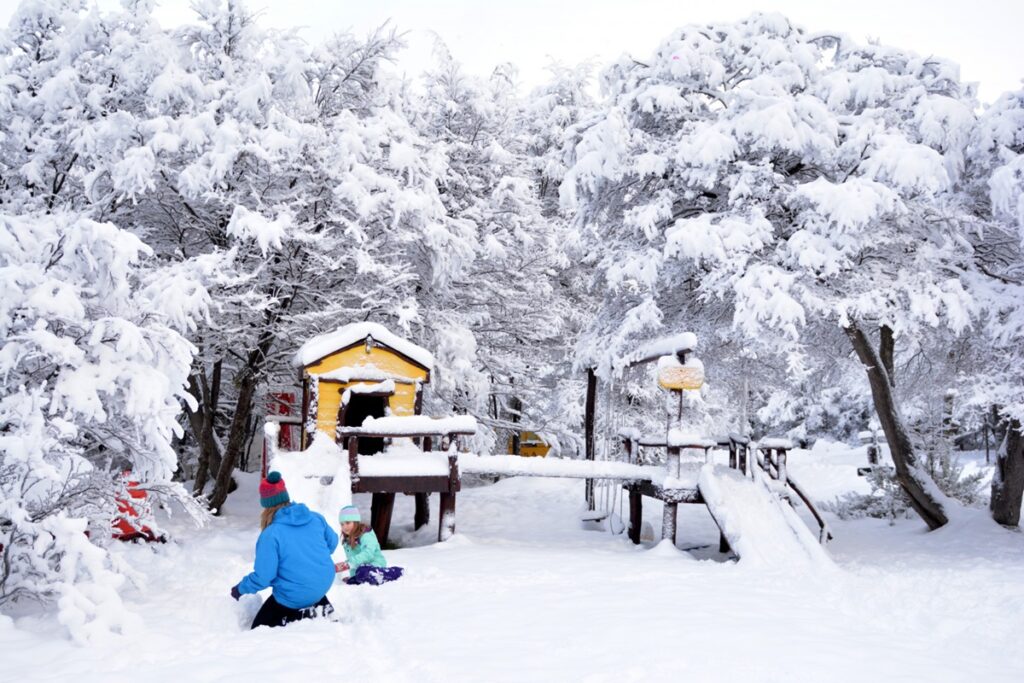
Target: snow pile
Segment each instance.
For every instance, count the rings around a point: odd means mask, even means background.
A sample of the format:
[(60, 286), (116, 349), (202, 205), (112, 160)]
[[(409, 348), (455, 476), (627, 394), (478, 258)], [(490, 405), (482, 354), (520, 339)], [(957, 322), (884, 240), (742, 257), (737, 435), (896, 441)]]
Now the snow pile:
[(312, 338), (302, 345), (295, 356), (295, 365), (306, 366), (336, 351), (355, 345), (370, 337), (407, 357), (428, 370), (433, 369), (434, 359), (431, 353), (413, 343), (394, 334), (384, 326), (374, 322), (361, 322), (341, 326), (333, 331)]
[(624, 367), (646, 359), (662, 356), (674, 355), (678, 353), (691, 351), (697, 347), (697, 336), (689, 331), (675, 335), (661, 338), (644, 344), (630, 353), (617, 360), (616, 365), (620, 367)]
[[(436, 495), (432, 497), (431, 524), (417, 531), (412, 530), (413, 497), (396, 496), (391, 537), (401, 548), (384, 551), (389, 563), (407, 568), (402, 580), (382, 587), (352, 587), (337, 582), (327, 595), (338, 611), (336, 619), (304, 622), (281, 629), (247, 630), (259, 598), (234, 603), (227, 592), (251, 567), (259, 523), (258, 476), (242, 474), (221, 515), (206, 529), (181, 529), (178, 542), (153, 548), (128, 544), (114, 551), (145, 574), (146, 590), (125, 592), (126, 605), (145, 620), (144, 628), (85, 648), (74, 646), (46, 616), (0, 617), (0, 643), (5, 677), (18, 681), (69, 680), (97, 683), (124, 677), (126, 662), (147, 681), (285, 680), (318, 680), (325, 670), (344, 671), (347, 680), (401, 682), (563, 680), (827, 681), (858, 683), (866, 680), (1013, 681), (1024, 679), (1024, 664), (1014, 647), (1024, 626), (1024, 539), (978, 516), (976, 527), (954, 527), (926, 535), (919, 521), (901, 521), (892, 528), (884, 520), (839, 521), (831, 551), (845, 571), (824, 572), (790, 562), (766, 567), (745, 556), (738, 564), (717, 553), (718, 529), (702, 505), (680, 505), (679, 548), (665, 542), (634, 546), (620, 535), (585, 530), (579, 521), (583, 485), (577, 480), (510, 478), (491, 486), (463, 489), (458, 499), (456, 536), (437, 545)], [(848, 470), (845, 461), (832, 466), (834, 451), (798, 452), (808, 466)], [(644, 498), (644, 516), (660, 539), (661, 503)], [(643, 655), (622, 644), (623, 628), (643, 639)], [(368, 519), (370, 497), (360, 493), (354, 500)], [(423, 629), (423, 614), (430, 614), (431, 628)]]
[(359, 472), (361, 476), (381, 476), (385, 477), (406, 476), (449, 476), (448, 455), (441, 452), (424, 452), (409, 440), (402, 440), (402, 442), (393, 444), (383, 452), (369, 456), (359, 456)]
[(354, 367), (343, 367), (328, 372), (316, 374), (318, 378), (324, 380), (334, 380), (346, 383), (356, 381), (372, 381), (381, 382), (390, 379), (396, 379), (396, 377), (389, 374), (372, 364), (367, 364)]
[(759, 440), (756, 444), (756, 446), (761, 448), (780, 449), (790, 450), (794, 448), (794, 444), (791, 440), (783, 438), (766, 438)]
[(292, 501), (305, 503), (309, 508), (323, 515), (329, 521), (334, 519), (342, 506), (352, 502), (350, 470), (348, 458), (331, 438), (320, 432), (315, 433), (313, 442), (305, 451), (287, 452), (278, 451), (276, 447), (276, 424), (266, 424), (267, 443), (271, 450), (270, 469), (281, 473)]
[(668, 430), (667, 441), (669, 447), (694, 448), (712, 448), (717, 446), (717, 440), (702, 436), (675, 428)]
[(638, 480), (664, 480), (666, 470), (662, 467), (635, 465), (623, 462), (607, 461), (596, 461), (547, 457), (543, 458), (530, 458), (508, 455), (480, 455), (464, 453), (458, 455), (460, 471), (466, 473), (575, 478)]
[[(416, 415), (410, 416), (367, 417), (359, 430), (366, 433), (388, 435), (418, 434), (431, 435), (440, 435), (456, 433), (462, 433), (471, 434), (476, 432), (477, 424), (474, 417), (465, 415), (443, 418)], [(346, 428), (347, 433), (356, 433), (350, 428)]]
[(357, 384), (348, 388), (342, 393), (341, 404), (348, 404), (354, 394), (394, 394), (395, 390), (395, 381), (388, 379), (374, 384)]

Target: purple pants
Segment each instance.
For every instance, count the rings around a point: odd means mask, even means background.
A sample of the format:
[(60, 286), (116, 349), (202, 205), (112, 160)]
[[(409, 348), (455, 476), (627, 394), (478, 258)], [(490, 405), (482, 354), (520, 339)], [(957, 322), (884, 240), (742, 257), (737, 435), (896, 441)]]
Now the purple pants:
[(364, 565), (357, 568), (354, 575), (344, 580), (349, 585), (367, 584), (378, 585), (398, 579), (403, 573), (403, 568), (399, 567), (389, 567), (383, 568), (370, 565)]

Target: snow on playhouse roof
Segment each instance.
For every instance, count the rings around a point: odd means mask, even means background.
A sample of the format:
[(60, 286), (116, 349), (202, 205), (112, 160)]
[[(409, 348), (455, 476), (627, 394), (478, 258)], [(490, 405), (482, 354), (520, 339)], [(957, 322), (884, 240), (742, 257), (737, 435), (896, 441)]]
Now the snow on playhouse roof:
[(415, 344), (396, 335), (381, 324), (370, 322), (361, 322), (341, 326), (333, 331), (319, 335), (307, 341), (298, 351), (294, 359), (296, 365), (305, 367), (337, 351), (362, 342), (369, 337), (403, 355), (428, 370), (432, 370), (434, 359), (430, 352)]

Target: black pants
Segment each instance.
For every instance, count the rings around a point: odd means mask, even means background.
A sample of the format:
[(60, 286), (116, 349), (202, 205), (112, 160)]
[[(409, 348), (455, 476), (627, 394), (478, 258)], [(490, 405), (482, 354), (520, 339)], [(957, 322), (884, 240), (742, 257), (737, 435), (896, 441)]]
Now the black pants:
[(328, 616), (334, 612), (334, 608), (325, 596), (312, 606), (300, 609), (292, 609), (282, 605), (271, 595), (263, 604), (253, 621), (251, 630), (261, 626), (278, 627), (299, 620), (321, 616)]

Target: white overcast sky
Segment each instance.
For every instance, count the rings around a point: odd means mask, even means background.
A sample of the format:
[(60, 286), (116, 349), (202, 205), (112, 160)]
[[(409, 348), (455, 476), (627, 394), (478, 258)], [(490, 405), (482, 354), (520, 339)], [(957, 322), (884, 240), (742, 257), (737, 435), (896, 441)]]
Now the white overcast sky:
[[(334, 32), (350, 30), (362, 35), (389, 19), (407, 34), (409, 48), (398, 66), (412, 77), (428, 66), (435, 31), (471, 74), (488, 75), (496, 64), (510, 62), (518, 66), (522, 85), (527, 89), (544, 80), (544, 66), (554, 59), (572, 65), (592, 58), (599, 66), (625, 53), (645, 60), (673, 28), (691, 23), (741, 19), (754, 11), (779, 11), (809, 30), (842, 31), (860, 42), (871, 38), (921, 54), (942, 56), (960, 63), (964, 80), (979, 82), (981, 101), (989, 102), (1006, 90), (1020, 88), (1024, 70), (1024, 0), (672, 0), (247, 0), (249, 9), (260, 12), (260, 23), (276, 27), (303, 27), (303, 34), (313, 43)], [(157, 16), (165, 26), (185, 22), (192, 17), (189, 0), (158, 1)], [(18, 2), (14, 0), (0, 0), (0, 22), (6, 24)], [(115, 4), (115, 0), (96, 0), (101, 7)]]

